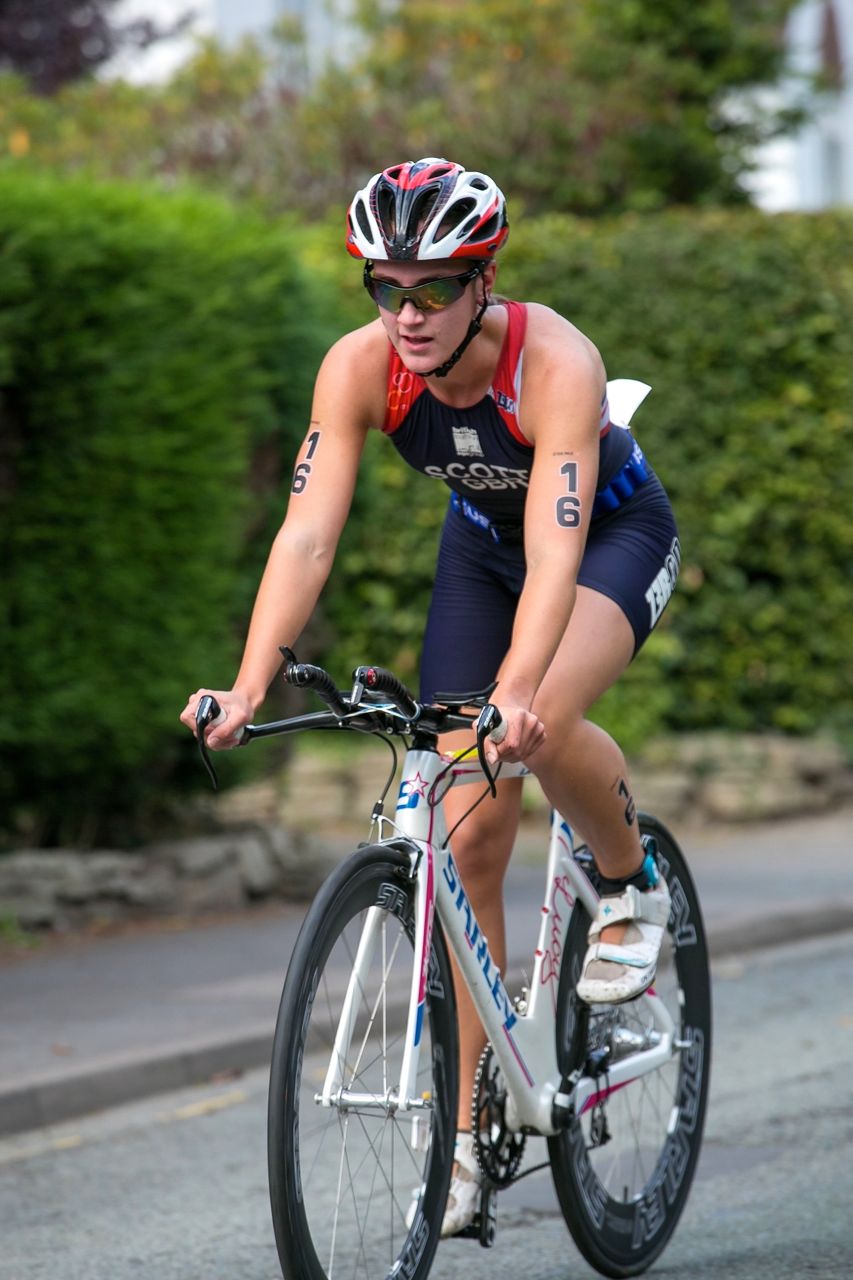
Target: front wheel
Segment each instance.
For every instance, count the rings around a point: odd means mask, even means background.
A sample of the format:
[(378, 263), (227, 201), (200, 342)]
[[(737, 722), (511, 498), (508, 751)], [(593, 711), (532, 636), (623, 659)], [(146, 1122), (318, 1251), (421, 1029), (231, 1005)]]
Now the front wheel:
[(268, 1146), (271, 1206), (277, 1246), (285, 1280), (374, 1280), (391, 1275), (420, 1280), (428, 1273), (438, 1241), (452, 1165), (457, 1099), (457, 1037), (452, 977), (443, 937), (436, 921), (426, 978), (415, 1109), (399, 1111), (395, 1091), (399, 1082), (413, 961), (414, 891), (409, 858), (389, 845), (375, 845), (357, 851), (324, 883), (306, 917), (287, 973), (274, 1039), (269, 1091)]
[[(646, 1270), (665, 1248), (684, 1207), (700, 1150), (709, 1081), (711, 1038), (711, 998), (707, 946), (698, 898), (686, 861), (670, 833), (656, 819), (640, 815), (641, 834), (655, 837), (659, 866), (669, 885), (672, 908), (651, 993), (662, 999), (674, 1023), (677, 1048), (662, 1067), (610, 1091), (606, 1073), (600, 1074), (600, 1087), (568, 1127), (549, 1140), (551, 1167), (562, 1213), (581, 1253), (603, 1276), (628, 1277)], [(573, 1035), (578, 1007), (574, 992), (584, 958), (589, 918), (581, 903), (576, 903), (569, 927), (566, 956), (558, 994), (558, 1051), (564, 1072), (612, 1061), (653, 1044), (656, 1033), (644, 998), (619, 1005), (592, 1005), (585, 1037)], [(570, 1061), (573, 1043), (577, 1061)]]

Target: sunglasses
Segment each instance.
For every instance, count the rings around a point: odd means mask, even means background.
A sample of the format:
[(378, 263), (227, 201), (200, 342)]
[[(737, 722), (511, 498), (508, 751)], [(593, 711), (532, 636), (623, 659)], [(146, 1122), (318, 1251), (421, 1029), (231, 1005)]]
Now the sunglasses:
[(464, 273), (430, 280), (414, 286), (399, 286), (374, 278), (368, 265), (364, 269), (364, 285), (374, 302), (380, 307), (396, 315), (400, 313), (406, 301), (411, 301), (417, 310), (424, 312), (439, 311), (459, 300), (470, 282), (482, 273), (482, 266), (477, 264)]

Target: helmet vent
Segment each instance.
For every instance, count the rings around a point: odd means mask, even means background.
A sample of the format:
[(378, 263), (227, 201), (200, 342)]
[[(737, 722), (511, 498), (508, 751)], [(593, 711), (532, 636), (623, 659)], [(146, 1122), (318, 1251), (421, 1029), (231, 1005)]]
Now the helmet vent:
[(474, 214), (464, 228), (465, 233), (476, 225), (475, 202), (468, 197), (454, 202), (443, 217), (436, 231), (435, 240), (439, 241), (455, 229), (460, 228), (459, 232), (460, 238), (463, 233), (460, 225), (467, 216)]
[(457, 234), (460, 239), (461, 239), (471, 234), (477, 226), (478, 216), (475, 212), (467, 221), (464, 225), (460, 227)]
[(499, 234), (502, 228), (502, 221), (499, 214), (495, 214), (479, 232), (478, 239), (485, 240), (490, 240)]
[(396, 238), (396, 203), (394, 190), (387, 186), (379, 188), (376, 194), (376, 208), (377, 218), (386, 240), (390, 243)]
[(408, 225), (405, 230), (410, 238), (420, 234), (433, 212), (436, 204), (441, 194), (441, 189), (434, 186), (426, 189), (414, 200), (408, 220)]
[(355, 207), (355, 213), (361, 232), (368, 240), (372, 241), (373, 235), (369, 220), (368, 214), (363, 201), (358, 201)]
[(489, 185), (483, 178), (477, 177), (472, 177), (469, 182), (469, 185), (474, 188), (480, 190), (488, 190)]

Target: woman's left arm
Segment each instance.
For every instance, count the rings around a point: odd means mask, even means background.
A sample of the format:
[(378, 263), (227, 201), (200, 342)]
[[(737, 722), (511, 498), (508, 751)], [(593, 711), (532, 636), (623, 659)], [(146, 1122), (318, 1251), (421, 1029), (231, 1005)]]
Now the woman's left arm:
[(566, 321), (544, 308), (530, 307), (530, 336), (526, 344), (521, 427), (535, 448), (524, 526), (526, 575), (515, 618), (510, 648), (501, 666), (494, 700), (507, 722), (507, 733), (501, 744), (488, 744), (487, 753), (493, 761), (525, 759), (544, 741), (544, 728), (529, 708), (564, 635), (574, 607), (577, 576), (585, 545), (598, 478), (600, 413), (606, 378), (603, 364), (595, 346)]

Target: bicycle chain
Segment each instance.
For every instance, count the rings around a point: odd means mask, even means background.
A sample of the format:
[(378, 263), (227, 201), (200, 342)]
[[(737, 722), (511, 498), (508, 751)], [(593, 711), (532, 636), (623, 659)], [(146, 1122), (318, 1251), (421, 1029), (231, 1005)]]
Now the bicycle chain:
[(472, 1129), (474, 1150), (481, 1172), (490, 1185), (499, 1190), (506, 1188), (514, 1181), (522, 1161), (526, 1140), (526, 1135), (513, 1133), (507, 1127), (505, 1114), (506, 1090), (500, 1077), (500, 1069), (493, 1055), (491, 1044), (487, 1043), (480, 1057), (475, 1075), (472, 1097)]

